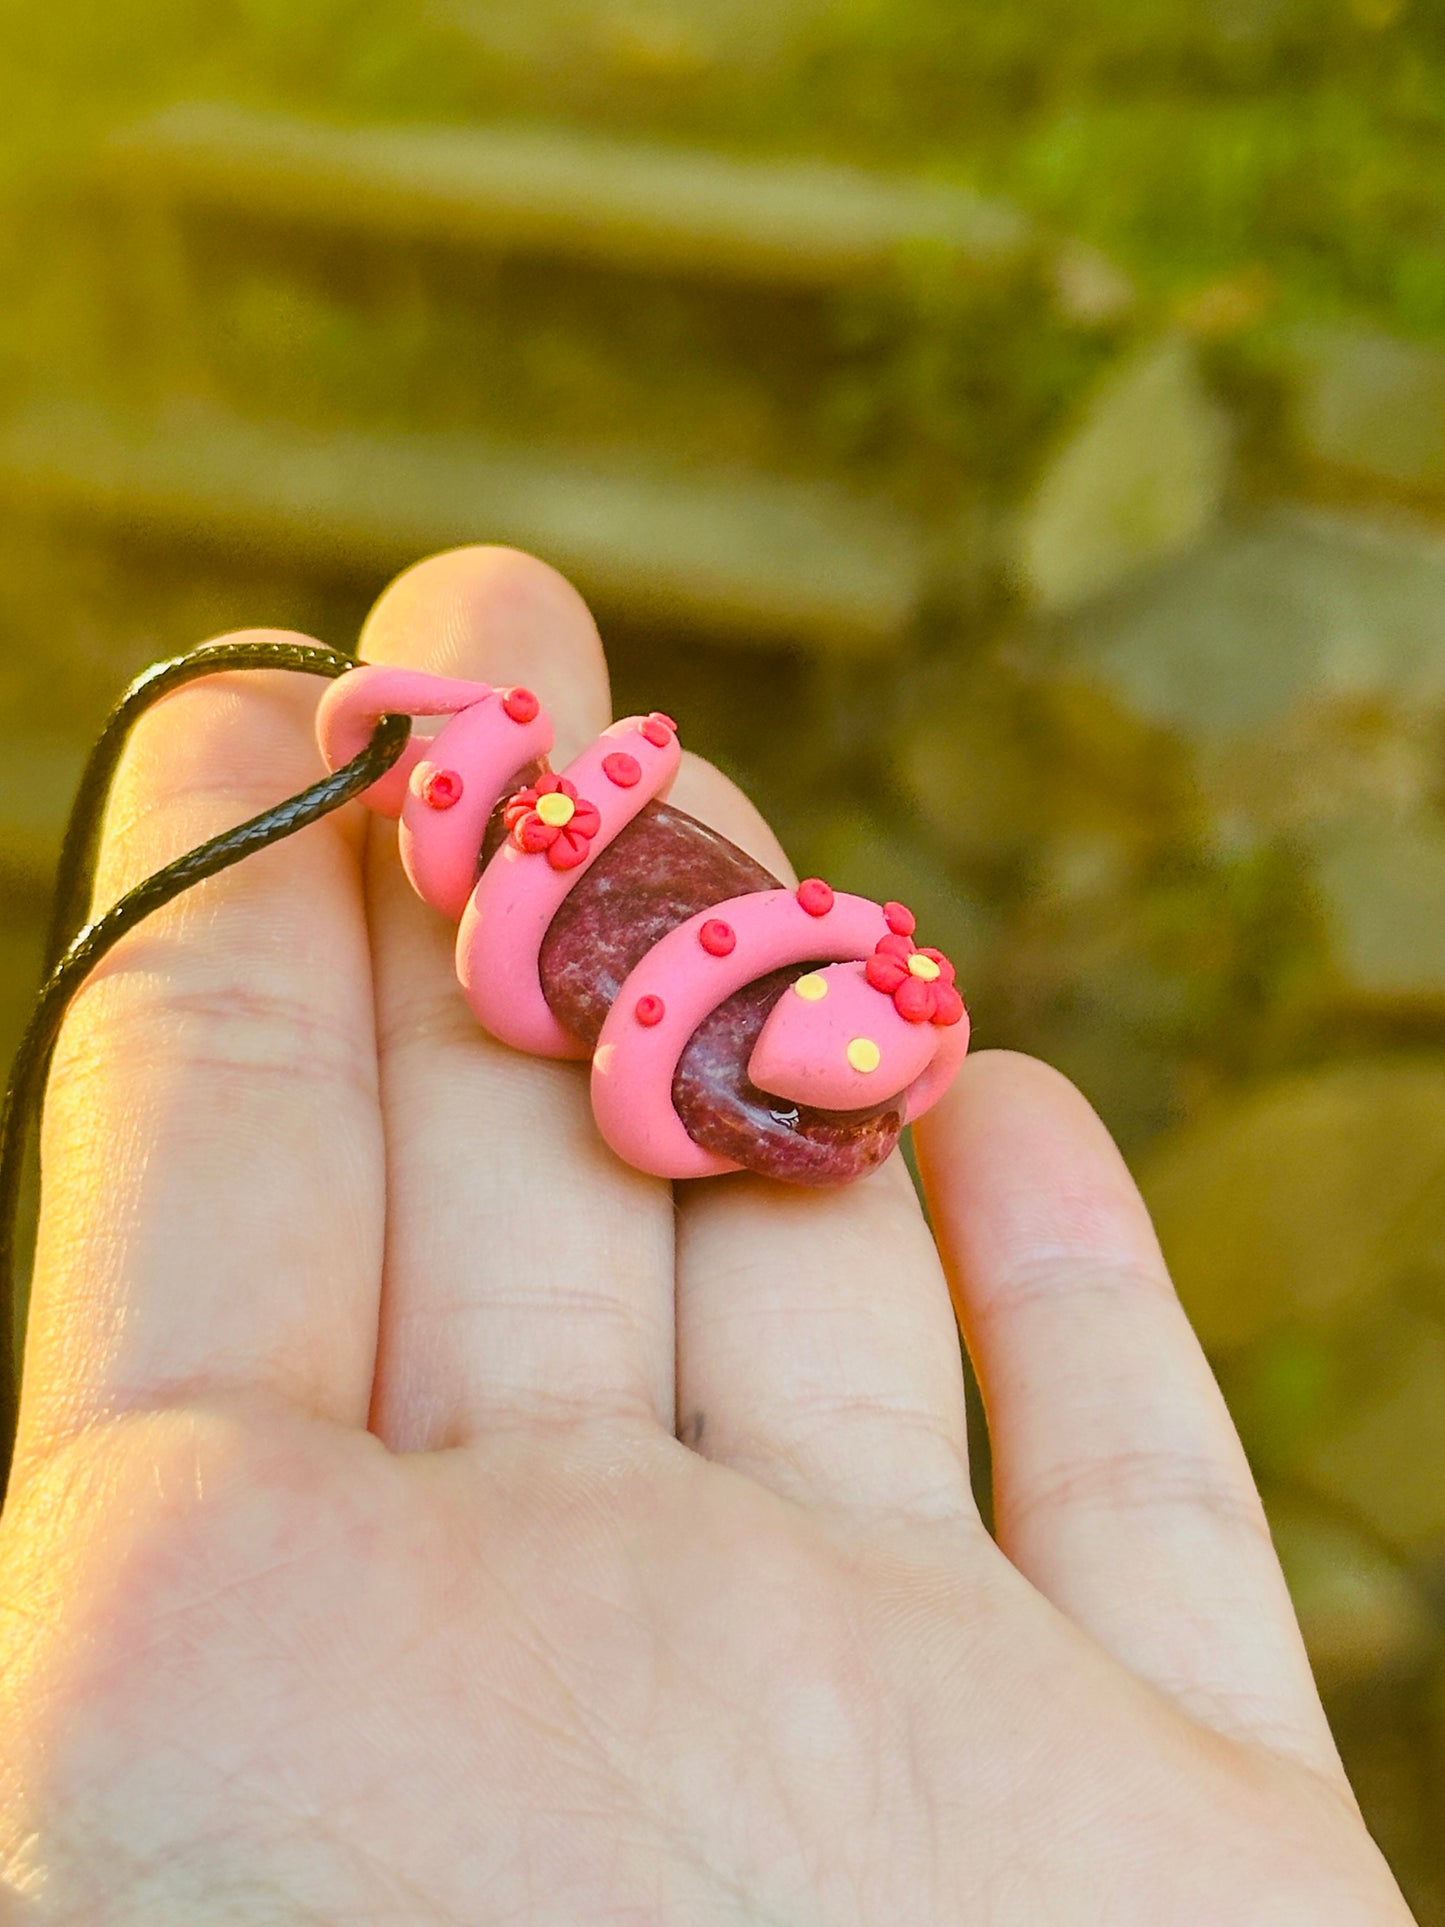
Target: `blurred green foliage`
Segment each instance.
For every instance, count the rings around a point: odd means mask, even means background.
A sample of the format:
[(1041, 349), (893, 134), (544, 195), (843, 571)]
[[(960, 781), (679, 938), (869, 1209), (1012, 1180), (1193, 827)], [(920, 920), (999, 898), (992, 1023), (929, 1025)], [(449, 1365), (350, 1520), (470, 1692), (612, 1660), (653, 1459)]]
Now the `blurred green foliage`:
[(1408, 330), (1445, 326), (1441, 177), (1445, 137), (1445, 18), (1436, 6), (1400, 0), (1051, 0), (1004, 8), (988, 0), (692, 1), (688, 6), (557, 0), (519, 10), (503, 0), (451, 0), (420, 9), (385, 0), (203, 5), (187, 0), (94, 9), (7, 2), (0, 19), (7, 56), (0, 74), (0, 128), (9, 165), (30, 167), (42, 153), (61, 164), (99, 119), (185, 93), (348, 116), (458, 120), (503, 113), (554, 115), (629, 132), (675, 133), (754, 151), (806, 150), (959, 176), (1017, 199), (1069, 232), (1104, 246), (1155, 290), (1174, 293), (1252, 261), (1264, 266), (1301, 308), (1360, 307)]

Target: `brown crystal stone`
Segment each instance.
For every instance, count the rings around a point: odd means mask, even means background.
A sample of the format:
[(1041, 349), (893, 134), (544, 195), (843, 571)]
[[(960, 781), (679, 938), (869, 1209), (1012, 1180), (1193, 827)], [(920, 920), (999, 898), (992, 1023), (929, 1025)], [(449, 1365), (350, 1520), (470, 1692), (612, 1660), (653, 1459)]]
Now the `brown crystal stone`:
[[(594, 1044), (622, 982), (646, 953), (674, 926), (730, 897), (781, 887), (778, 879), (716, 831), (668, 803), (650, 802), (579, 877), (548, 928), (540, 954), (540, 977), (548, 1003), (564, 1026), (589, 1046)], [(759, 1090), (746, 1075), (754, 1043), (777, 997), (811, 962), (802, 960), (739, 989), (704, 1020), (683, 1052), (673, 1084), (673, 1103), (692, 1139), (751, 1170), (795, 1183), (823, 1186), (841, 1183), (875, 1168), (891, 1152), (903, 1126), (897, 1098), (866, 1110), (836, 1113), (790, 1104)], [(482, 852), (484, 864), (502, 841), (499, 805)], [(519, 774), (508, 795), (541, 772), (536, 765)]]
[(676, 925), (729, 897), (778, 888), (778, 880), (721, 835), (669, 804), (653, 802), (604, 849), (570, 891), (548, 929), (541, 951), (541, 981), (549, 1004), (562, 1023), (591, 1046), (624, 979), (653, 946)]

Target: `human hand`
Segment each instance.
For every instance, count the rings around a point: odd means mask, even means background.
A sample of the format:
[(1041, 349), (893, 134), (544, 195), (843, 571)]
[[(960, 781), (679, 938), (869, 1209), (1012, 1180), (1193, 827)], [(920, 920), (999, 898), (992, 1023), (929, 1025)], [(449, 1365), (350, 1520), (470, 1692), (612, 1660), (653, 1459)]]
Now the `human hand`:
[[(1033, 1061), (984, 1052), (917, 1132), (942, 1263), (899, 1161), (838, 1194), (795, 1192), (743, 1175), (672, 1190), (617, 1163), (595, 1135), (578, 1067), (517, 1057), (478, 1031), (454, 982), (451, 931), (409, 893), (386, 827), (348, 811), (186, 895), (118, 947), (80, 995), (58, 1051), (44, 1132), (45, 1188), (16, 1472), (0, 1531), (0, 1897), (0, 1918), (49, 1923), (711, 1923), (1349, 1927), (1409, 1919), (1343, 1780), (1237, 1436), (1166, 1278), (1141, 1202), (1101, 1125), (1066, 1082)], [(217, 680), (169, 699), (142, 724), (115, 791), (97, 889), (107, 899), (175, 853), (314, 778), (313, 687), (271, 677)], [(388, 590), (366, 629), (366, 655), (544, 691), (567, 755), (609, 720), (601, 647), (576, 595), (540, 563), (475, 549), (426, 562)], [(983, 1386), (995, 1443), (997, 1545), (969, 1496), (961, 1372), (945, 1267)], [(771, 833), (724, 778), (690, 759), (674, 796), (786, 875)]]

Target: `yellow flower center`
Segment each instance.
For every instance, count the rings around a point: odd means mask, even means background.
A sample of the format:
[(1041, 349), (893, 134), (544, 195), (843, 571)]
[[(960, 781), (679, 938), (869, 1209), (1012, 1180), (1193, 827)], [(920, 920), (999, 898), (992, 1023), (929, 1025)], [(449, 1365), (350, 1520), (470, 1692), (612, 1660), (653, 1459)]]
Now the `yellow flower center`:
[(846, 1048), (847, 1060), (853, 1069), (861, 1073), (868, 1073), (876, 1070), (881, 1060), (881, 1053), (877, 1044), (871, 1039), (864, 1037), (851, 1039)]
[(909, 957), (907, 966), (911, 975), (926, 982), (935, 981), (940, 975), (940, 967), (934, 960), (919, 953), (914, 953)]
[(794, 992), (807, 1001), (820, 1001), (828, 995), (828, 984), (819, 973), (808, 973), (796, 980), (793, 986)]
[(539, 797), (536, 807), (539, 818), (549, 826), (564, 827), (571, 821), (575, 811), (574, 800), (560, 792), (550, 792)]

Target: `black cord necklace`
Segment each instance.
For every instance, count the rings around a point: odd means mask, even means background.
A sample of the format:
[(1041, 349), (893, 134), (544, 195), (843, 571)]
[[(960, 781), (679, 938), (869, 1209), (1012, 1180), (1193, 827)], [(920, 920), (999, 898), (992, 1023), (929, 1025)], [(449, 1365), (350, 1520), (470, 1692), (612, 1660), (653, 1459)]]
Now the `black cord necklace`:
[(336, 679), (355, 667), (355, 658), (319, 644), (220, 642), (154, 666), (131, 685), (109, 718), (86, 764), (64, 837), (45, 954), (45, 977), (11, 1069), (0, 1117), (0, 1502), (5, 1492), (14, 1446), (19, 1391), (15, 1350), (18, 1213), (27, 1148), (37, 1121), (54, 1046), (67, 1009), (79, 985), (115, 944), (145, 917), (192, 886), (322, 818), (366, 790), (399, 759), (408, 742), (412, 722), (405, 716), (383, 716), (364, 751), (323, 779), (181, 856), (136, 886), (100, 917), (86, 923), (106, 798), (130, 730), (148, 707), (189, 682), (227, 669), (284, 669)]

